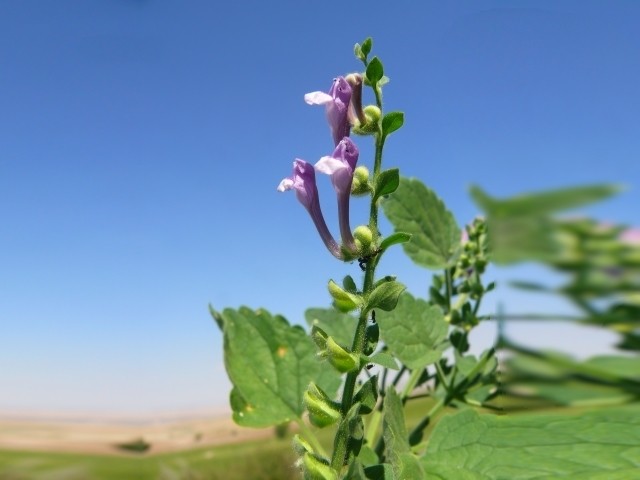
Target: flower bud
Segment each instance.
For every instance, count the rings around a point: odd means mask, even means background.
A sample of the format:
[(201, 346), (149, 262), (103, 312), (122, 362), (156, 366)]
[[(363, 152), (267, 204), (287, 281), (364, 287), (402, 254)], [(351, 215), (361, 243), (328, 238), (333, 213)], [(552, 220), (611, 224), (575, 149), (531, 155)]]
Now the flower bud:
[(333, 424), (340, 419), (341, 415), (339, 405), (332, 401), (313, 381), (303, 395), (303, 403), (309, 414), (309, 419), (312, 424), (320, 428)]
[(358, 365), (358, 356), (347, 351), (335, 342), (332, 337), (328, 337), (326, 341), (326, 354), (328, 357), (329, 361), (339, 372), (344, 373), (355, 370)]
[(364, 113), (367, 120), (366, 124), (376, 123), (380, 120), (381, 116), (381, 111), (379, 107), (375, 105), (369, 105), (364, 108)]
[(367, 122), (366, 117), (362, 107), (362, 87), (363, 79), (361, 74), (357, 73), (353, 73), (346, 76), (345, 79), (351, 87), (352, 91), (352, 95), (350, 101), (350, 119), (352, 124), (356, 125), (358, 123), (362, 125)]
[(334, 303), (337, 309), (345, 313), (355, 309), (362, 303), (362, 300), (356, 295), (348, 293), (332, 280), (331, 280), (328, 285), (329, 292), (334, 299)]
[(297, 434), (295, 434), (292, 440), (292, 445), (295, 452), (300, 456), (304, 455), (306, 453), (313, 453), (314, 451), (310, 444), (305, 440)]
[(351, 190), (352, 195), (362, 195), (366, 194), (370, 192), (371, 188), (369, 184), (369, 173), (368, 169), (364, 166), (359, 166), (355, 169), (354, 173)]
[(362, 225), (357, 227), (354, 231), (354, 237), (356, 246), (358, 251), (362, 254), (366, 254), (370, 253), (371, 248), (373, 240), (373, 234), (371, 230), (368, 226)]
[(314, 480), (337, 480), (338, 478), (337, 473), (332, 469), (327, 461), (307, 452), (303, 457), (302, 464), (305, 474), (304, 478)]

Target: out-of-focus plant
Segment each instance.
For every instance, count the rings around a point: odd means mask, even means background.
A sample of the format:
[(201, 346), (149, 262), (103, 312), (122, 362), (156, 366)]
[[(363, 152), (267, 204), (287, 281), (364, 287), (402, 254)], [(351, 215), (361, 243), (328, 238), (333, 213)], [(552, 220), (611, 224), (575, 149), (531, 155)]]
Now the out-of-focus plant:
[[(485, 211), (490, 230), (493, 260), (506, 264), (527, 261), (538, 262), (561, 274), (564, 282), (561, 286), (551, 288), (544, 284), (527, 281), (513, 281), (512, 285), (521, 289), (558, 297), (573, 305), (577, 313), (573, 315), (527, 312), (505, 313), (500, 320), (506, 324), (513, 320), (570, 321), (582, 325), (606, 329), (620, 335), (616, 347), (629, 353), (640, 351), (640, 229), (603, 222), (588, 218), (560, 218), (557, 212), (608, 197), (617, 191), (617, 187), (593, 186), (538, 193), (505, 200), (491, 199), (476, 186), (472, 191), (477, 202)], [(503, 379), (505, 393), (537, 397), (561, 405), (606, 405), (637, 401), (640, 396), (640, 357), (627, 355), (596, 356), (580, 362), (563, 352), (539, 351), (514, 342), (504, 333), (500, 340), (500, 347), (511, 353)], [(568, 347), (580, 342), (580, 338), (568, 339)]]

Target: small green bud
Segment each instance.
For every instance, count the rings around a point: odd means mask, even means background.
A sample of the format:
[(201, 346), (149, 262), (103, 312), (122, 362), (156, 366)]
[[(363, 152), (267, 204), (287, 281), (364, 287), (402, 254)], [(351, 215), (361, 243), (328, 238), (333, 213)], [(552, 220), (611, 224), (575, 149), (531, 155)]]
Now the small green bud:
[(357, 250), (360, 254), (365, 255), (370, 253), (373, 240), (373, 234), (371, 230), (368, 226), (362, 225), (356, 228), (353, 233)]
[(352, 183), (351, 192), (354, 195), (362, 195), (370, 192), (371, 188), (369, 184), (369, 173), (368, 169), (364, 166), (359, 166), (355, 169)]
[(302, 464), (305, 474), (304, 478), (312, 480), (337, 480), (338, 478), (337, 473), (332, 469), (327, 461), (313, 454), (307, 453), (303, 455)]
[(330, 294), (334, 300), (334, 303), (337, 309), (345, 313), (353, 310), (358, 307), (362, 300), (356, 295), (348, 293), (332, 280), (331, 279), (328, 285), (328, 289)]
[(367, 122), (367, 124), (376, 123), (380, 120), (381, 116), (381, 111), (379, 107), (375, 105), (369, 105), (364, 108), (364, 112)]
[(334, 341), (332, 337), (328, 337), (326, 343), (326, 354), (328, 357), (330, 362), (339, 372), (344, 373), (355, 370), (358, 365), (358, 357), (344, 349)]
[(321, 328), (314, 324), (311, 331), (311, 336), (314, 342), (320, 350), (326, 349), (326, 345), (328, 336)]
[(300, 456), (304, 455), (306, 453), (313, 453), (314, 451), (310, 444), (305, 440), (297, 434), (295, 434), (292, 440), (292, 445), (295, 452)]
[(309, 419), (312, 424), (320, 428), (333, 424), (341, 418), (339, 405), (332, 401), (313, 381), (303, 395), (303, 403), (309, 414)]
[(357, 166), (354, 172), (354, 179), (358, 179), (360, 182), (364, 183), (368, 182), (369, 178), (369, 171), (367, 167), (365, 166)]

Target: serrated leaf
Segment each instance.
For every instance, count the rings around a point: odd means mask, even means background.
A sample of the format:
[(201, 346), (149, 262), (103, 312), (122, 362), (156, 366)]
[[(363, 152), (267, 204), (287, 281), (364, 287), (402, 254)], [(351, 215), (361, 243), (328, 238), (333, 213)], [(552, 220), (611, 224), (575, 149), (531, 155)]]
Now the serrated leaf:
[(333, 337), (336, 342), (341, 345), (352, 345), (353, 338), (357, 322), (357, 319), (350, 315), (336, 311), (335, 309), (315, 308), (310, 308), (305, 311), (305, 320), (310, 327), (316, 326), (322, 329), (329, 336)]
[(443, 349), (447, 346), (442, 342), (447, 338), (448, 326), (439, 307), (430, 305), (421, 299), (416, 299), (408, 293), (404, 293), (400, 298), (396, 307), (392, 312), (377, 314), (377, 320), (381, 330), (381, 337), (391, 352), (410, 369), (420, 369), (440, 359)]
[(382, 133), (386, 136), (394, 132), (403, 126), (404, 120), (404, 113), (396, 111), (385, 114), (382, 120)]
[(381, 62), (377, 57), (373, 57), (368, 64), (366, 68), (366, 77), (370, 84), (375, 86), (376, 83), (383, 77), (384, 71), (383, 66)]
[(412, 235), (411, 241), (403, 244), (403, 248), (406, 253), (415, 263), (431, 269), (442, 269), (453, 264), (460, 246), (461, 232), (452, 214), (434, 192), (417, 179), (401, 178), (399, 187), (394, 194), (383, 200), (382, 206), (386, 215), (394, 227), (396, 232), (404, 232)]
[(373, 194), (374, 201), (382, 196), (391, 194), (398, 188), (400, 179), (399, 174), (399, 168), (393, 168), (380, 172), (375, 181), (374, 196)]
[(393, 245), (398, 244), (404, 243), (408, 242), (411, 238), (411, 234), (403, 232), (396, 232), (383, 239), (379, 248), (383, 251)]
[(390, 311), (395, 308), (400, 294), (407, 288), (399, 282), (395, 281), (390, 281), (378, 285), (370, 294), (367, 299), (366, 306), (366, 310), (369, 311), (373, 309), (379, 309), (385, 311)]
[(264, 310), (255, 311), (242, 306), (239, 310), (225, 309), (221, 314), (224, 327), (224, 356), (226, 369), (233, 386), (231, 401), (234, 421), (240, 425), (254, 427), (273, 426), (299, 418), (303, 412), (302, 397), (309, 383), (313, 380), (325, 391), (333, 395), (340, 382), (340, 376), (331, 369), (322, 367), (315, 357), (315, 344), (299, 326), (291, 326), (282, 316), (273, 316)]
[(640, 406), (605, 409), (579, 414), (542, 414), (503, 416), (481, 415), (470, 409), (443, 418), (436, 426), (430, 439), (427, 452), (421, 462), (429, 477), (444, 480), (473, 479), (494, 480), (500, 479), (521, 480), (568, 478), (591, 479), (636, 479), (640, 466)]

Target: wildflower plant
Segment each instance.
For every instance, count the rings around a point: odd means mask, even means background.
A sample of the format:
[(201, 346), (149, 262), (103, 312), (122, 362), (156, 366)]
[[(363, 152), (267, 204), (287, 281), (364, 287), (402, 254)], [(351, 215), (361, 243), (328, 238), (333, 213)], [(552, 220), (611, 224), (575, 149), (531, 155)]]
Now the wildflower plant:
[[(518, 443), (536, 445), (549, 435), (545, 418), (504, 423), (495, 416), (475, 412), (495, 409), (497, 358), (493, 347), (476, 356), (469, 354), (469, 333), (488, 317), (481, 313), (482, 300), (496, 286), (484, 278), (490, 260), (488, 222), (479, 216), (462, 229), (440, 198), (420, 180), (401, 178), (399, 168), (383, 168), (384, 146), (405, 123), (402, 111), (386, 111), (382, 96), (388, 82), (381, 59), (371, 55), (372, 42), (370, 38), (355, 46), (355, 54), (364, 70), (335, 77), (328, 92), (315, 91), (303, 96), (307, 104), (325, 106), (332, 143), (327, 142), (327, 154), (314, 164), (295, 158), (292, 175), (281, 180), (278, 191), (292, 190), (308, 213), (327, 250), (338, 261), (350, 263), (353, 272), (342, 279), (330, 279), (327, 286), (332, 308), (311, 308), (304, 313), (309, 331), (263, 309), (239, 308), (210, 311), (224, 335), (224, 360), (233, 388), (229, 398), (236, 424), (249, 427), (269, 427), (291, 422), (298, 426), (292, 445), (298, 456), (296, 464), (305, 479), (361, 479), (482, 478), (534, 478), (517, 474), (529, 462), (545, 463), (533, 457), (522, 458), (509, 447), (514, 434), (502, 437), (495, 432), (521, 430)], [(377, 268), (388, 249), (401, 247), (416, 265), (435, 271), (425, 299), (408, 294), (401, 280)], [(338, 218), (324, 219), (315, 174), (328, 174), (337, 198)], [(369, 198), (369, 218), (352, 221), (349, 206), (354, 196)], [(477, 464), (489, 454), (472, 449), (472, 442), (482, 439), (494, 455), (482, 465)], [(358, 143), (373, 141), (374, 159), (361, 158)], [(407, 427), (404, 410), (414, 404), (421, 414)], [(394, 228), (392, 232), (382, 232), (378, 221), (381, 208)], [(428, 428), (435, 419), (455, 410), (459, 413), (443, 418), (429, 437)], [(317, 430), (328, 429), (333, 440), (327, 443)], [(340, 242), (335, 239), (329, 226), (338, 226)], [(498, 465), (497, 476), (487, 475), (486, 470)], [(363, 105), (369, 92), (372, 104)], [(562, 430), (564, 424), (555, 422), (553, 427)]]

